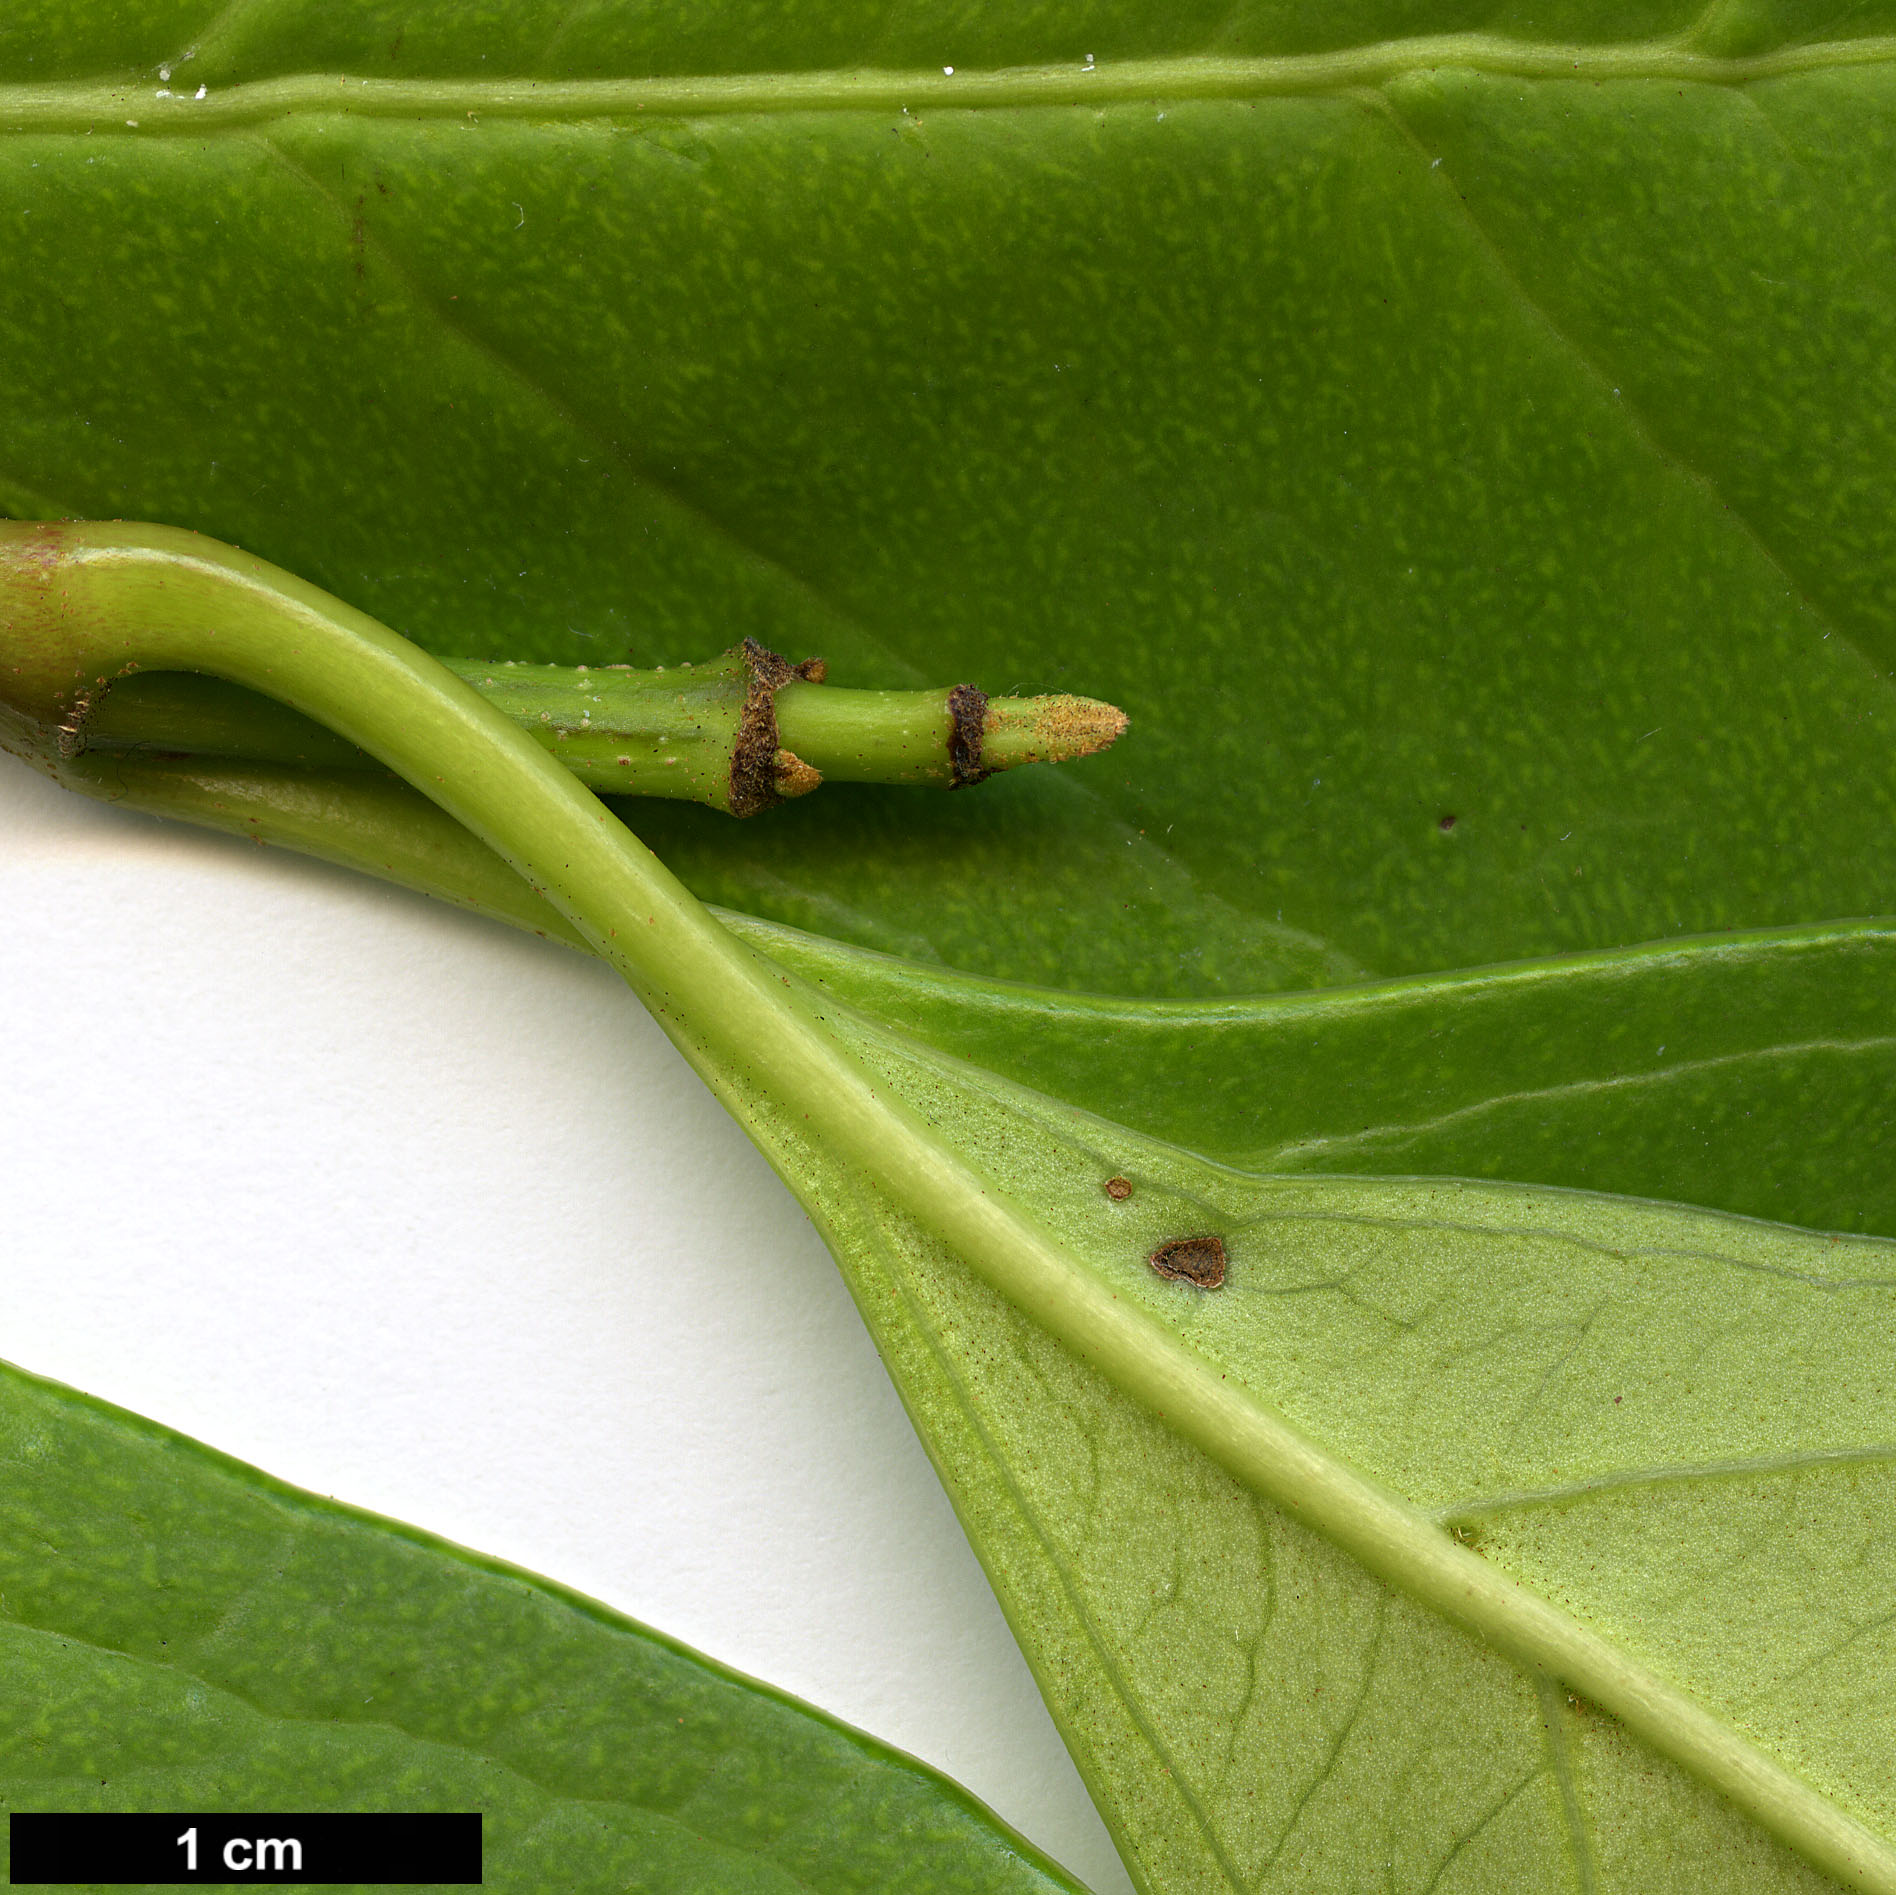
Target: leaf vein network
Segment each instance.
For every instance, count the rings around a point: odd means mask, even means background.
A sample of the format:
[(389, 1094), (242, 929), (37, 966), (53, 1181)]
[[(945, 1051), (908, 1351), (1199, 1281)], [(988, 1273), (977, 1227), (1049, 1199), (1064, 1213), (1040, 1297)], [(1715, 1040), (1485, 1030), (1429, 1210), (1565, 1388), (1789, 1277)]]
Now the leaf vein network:
[(1443, 1526), (1452, 1526), (1505, 1513), (1558, 1505), (1625, 1488), (1648, 1488), (1711, 1481), (1797, 1476), (1821, 1469), (1896, 1463), (1896, 1443), (1867, 1445), (1677, 1465), (1624, 1469), (1554, 1486), (1469, 1497), (1434, 1510), (1434, 1518)]
[[(1676, 1245), (1616, 1245), (1576, 1233), (1531, 1225), (1477, 1224), (1446, 1218), (1375, 1216), (1359, 1212), (1328, 1212), (1305, 1209), (1279, 1211), (1259, 1210), (1239, 1224), (1239, 1229), (1260, 1224), (1339, 1223), (1390, 1231), (1434, 1231), (1447, 1235), (1502, 1238), (1561, 1245), (1616, 1260), (1689, 1261), (1784, 1278), (1827, 1292), (1855, 1290), (1896, 1289), (1896, 1277), (1829, 1278), (1784, 1266)], [(1889, 1240), (1839, 1234), (1832, 1241), (1838, 1246), (1868, 1242), (1886, 1249)], [(1453, 1188), (1460, 1180), (1428, 1175), (1410, 1181), (1423, 1186)], [(1557, 1187), (1530, 1187), (1551, 1194), (1583, 1199), (1599, 1195)], [(1756, 1221), (1733, 1217), (1730, 1222), (1746, 1224)]]
[(1479, 1816), (1472, 1828), (1457, 1837), (1426, 1883), (1422, 1885), (1418, 1895), (1432, 1895), (1457, 1859), (1518, 1801), (1522, 1795), (1546, 1774), (1544, 1769), (1536, 1768), (1523, 1776), (1494, 1801), (1490, 1807)]
[(1262, 1866), (1261, 1875), (1269, 1875), (1289, 1845), (1307, 1807), (1320, 1788), (1334, 1776), (1345, 1745), (1361, 1721), (1367, 1707), (1388, 1624), (1391, 1595), (1388, 1587), (1374, 1580), (1376, 1591), (1375, 1617), (1364, 1649), (1358, 1689), (1322, 1758), (1287, 1815), (1277, 1841)]
[(1570, 1745), (1567, 1716), (1567, 1694), (1563, 1685), (1543, 1672), (1534, 1677), (1540, 1703), (1543, 1747), (1559, 1798), (1581, 1895), (1595, 1895), (1597, 1880), (1593, 1850)]
[(1307, 1154), (1337, 1152), (1391, 1138), (1410, 1138), (1440, 1132), (1510, 1108), (1581, 1099), (1619, 1092), (1632, 1092), (1751, 1063), (1785, 1061), (1825, 1053), (1847, 1056), (1876, 1055), (1896, 1050), (1896, 1036), (1871, 1036), (1858, 1039), (1827, 1038), (1754, 1047), (1643, 1071), (1495, 1094), (1436, 1114), (1367, 1127), (1360, 1131), (1307, 1139), (1279, 1147), (1262, 1156), (1259, 1163), (1277, 1167)]

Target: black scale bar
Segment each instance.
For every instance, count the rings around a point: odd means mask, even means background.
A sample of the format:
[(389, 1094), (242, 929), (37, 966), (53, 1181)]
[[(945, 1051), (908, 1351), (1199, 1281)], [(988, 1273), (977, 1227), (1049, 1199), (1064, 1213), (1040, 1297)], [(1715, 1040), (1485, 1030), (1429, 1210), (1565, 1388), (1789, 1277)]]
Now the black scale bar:
[(479, 1814), (345, 1813), (194, 1814), (14, 1812), (9, 1816), (10, 1884), (64, 1885), (306, 1883), (363, 1883), (414, 1886), (479, 1886), (482, 1881), (482, 1820)]

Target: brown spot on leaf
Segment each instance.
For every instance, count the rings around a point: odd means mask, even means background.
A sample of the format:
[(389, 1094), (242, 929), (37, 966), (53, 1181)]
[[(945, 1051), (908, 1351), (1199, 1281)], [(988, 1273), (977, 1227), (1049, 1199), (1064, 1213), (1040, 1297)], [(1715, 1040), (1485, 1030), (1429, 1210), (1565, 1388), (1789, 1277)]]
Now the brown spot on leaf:
[(1442, 816), (1438, 822), (1438, 826), (1441, 831), (1446, 832), (1453, 830), (1458, 820), (1455, 814), (1450, 813)]
[(1131, 1181), (1123, 1176), (1115, 1176), (1106, 1181), (1104, 1188), (1106, 1195), (1115, 1202), (1123, 1202), (1132, 1195), (1133, 1187)]
[(1201, 1289), (1216, 1289), (1224, 1286), (1226, 1271), (1226, 1251), (1221, 1239), (1216, 1236), (1207, 1235), (1176, 1239), (1160, 1246), (1149, 1258), (1150, 1267), (1168, 1279), (1188, 1282)]

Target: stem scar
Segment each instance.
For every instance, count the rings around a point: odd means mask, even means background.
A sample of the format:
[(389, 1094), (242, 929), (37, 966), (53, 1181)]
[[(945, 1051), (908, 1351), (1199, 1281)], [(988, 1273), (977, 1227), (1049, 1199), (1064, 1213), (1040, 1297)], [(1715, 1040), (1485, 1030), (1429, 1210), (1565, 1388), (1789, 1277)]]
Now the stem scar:
[(948, 694), (947, 705), (951, 719), (948, 747), (951, 770), (951, 790), (980, 782), (993, 772), (984, 766), (983, 757), (988, 699), (984, 691), (971, 683), (953, 686)]

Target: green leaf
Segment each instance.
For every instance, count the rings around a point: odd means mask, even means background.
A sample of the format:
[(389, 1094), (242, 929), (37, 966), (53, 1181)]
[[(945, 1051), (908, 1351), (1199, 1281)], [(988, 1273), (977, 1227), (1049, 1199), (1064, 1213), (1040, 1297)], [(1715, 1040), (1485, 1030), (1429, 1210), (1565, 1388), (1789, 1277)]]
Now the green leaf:
[[(1220, 38), (1197, 11), (1092, 9), (1000, 19), (693, 16), (601, 4), (562, 31), (528, 8), (492, 41), (461, 7), (244, 8), (161, 81), (207, 22), (153, 12), (135, 34), (103, 7), (52, 35), (23, 16), (0, 95), (0, 202), (12, 263), (0, 293), (5, 498), (15, 510), (176, 520), (263, 554), (442, 652), (672, 662), (755, 634), (858, 683), (1083, 686), (1133, 714), (1119, 749), (1050, 783), (1000, 782), (945, 804), (841, 789), (749, 828), (683, 810), (639, 819), (701, 895), (861, 944), (1056, 987), (1152, 995), (1259, 991), (1877, 911), (1896, 875), (1888, 748), (1896, 307), (1888, 298), (1894, 14), (1746, 12), (1681, 51), (1689, 7), (1570, 5), (1536, 34), (1440, 41), (1472, 22), (1447, 6), (1249, 11)], [(400, 75), (399, 93), (357, 97), (334, 74)], [(508, 76), (595, 81), (604, 91), (521, 90)], [(1051, 78), (991, 67), (1068, 60)], [(790, 80), (869, 65), (874, 80)], [(703, 94), (689, 74), (752, 74)]]
[[(948, 14), (672, 14), (605, 4), (484, 41), (462, 8), (237, 8), (204, 41), (204, 101), (129, 83), (199, 29), (181, 13), (122, 30), (83, 9), (39, 68), (32, 19), (4, 48), (0, 197), (15, 268), (0, 286), (6, 504), (184, 522), (271, 556), (444, 653), (599, 660), (699, 657), (751, 632), (865, 685), (965, 676), (1114, 697), (1135, 727), (1109, 759), (929, 805), (897, 792), (830, 792), (747, 828), (684, 810), (634, 818), (700, 893), (769, 919), (978, 977), (927, 981), (808, 948), (853, 998), (917, 996), (925, 1035), (1130, 1124), (1110, 1155), (1242, 1223), (1271, 1205), (1338, 1207), (1299, 1254), (1351, 1288), (1392, 1253), (1445, 1281), (1442, 1345), (1475, 1390), (1536, 1358), (1493, 1332), (1497, 1204), (1523, 1220), (1508, 1286), (1570, 1331), (1574, 1238), (1604, 1218), (1647, 1274), (1588, 1263), (1680, 1386), (1642, 1394), (1656, 1433), (1557, 1477), (1838, 1452), (1800, 1361), (1760, 1342), (1755, 1389), (1708, 1378), (1731, 1451), (1693, 1435), (1699, 1338), (1754, 1310), (1728, 1283), (1805, 1283), (1783, 1333), (1873, 1372), (1876, 1334), (1799, 1326), (1851, 1301), (1800, 1238), (1472, 1189), (1457, 1232), (1348, 1243), (1404, 1185), (1245, 1184), (1141, 1145), (1143, 1131), (1251, 1165), (1458, 1171), (1638, 1191), (1888, 1234), (1877, 929), (1758, 943), (1172, 1015), (981, 988), (992, 977), (1103, 995), (1206, 1000), (1872, 914), (1891, 905), (1891, 717), (1896, 18), (1889, 10), (1573, 3), (1531, 21), (1430, 5)], [(1281, 1729), (1345, 1729), (1376, 1752), (1395, 1870), (1358, 1854), (1310, 1872), (1508, 1888), (1567, 1859), (1514, 1841), (1590, 1825), (1592, 1886), (1764, 1885), (1793, 1874), (1584, 1710), (1534, 1745), (1520, 1686), (1361, 1576), (1257, 1513), (1239, 1544), (1283, 1550), (1271, 1597), (1338, 1600), (1298, 1644)], [(1485, 1557), (1579, 1589), (1575, 1569), (1672, 1586), (1688, 1611), (1651, 1660), (1770, 1745), (1887, 1831), (1850, 1748), (1879, 1740), (1875, 1706), (1833, 1697), (1784, 1738), (1788, 1685), (1703, 1649), (1688, 1612), (1712, 1582), (1653, 1566), (1652, 1542), (1704, 1550), (1659, 1488), (1613, 1486), (1482, 1532)], [(1823, 1510), (1867, 1465), (1819, 1460), (1775, 1478), (1723, 1474), (1679, 1502), (1801, 1627), (1815, 1598), (1874, 1678), (1884, 1536)], [(1085, 1675), (1053, 1585), (1068, 1542), (1015, 1508), (987, 1440), (958, 1445), (928, 1309), (893, 1318), (870, 1311), (1054, 1694)], [(1187, 1820), (1107, 1687), (1067, 1714), (1127, 1832), (1180, 1883), (1245, 1859), (1244, 1812)], [(1063, 1372), (1041, 1370), (1149, 1480), (1090, 1553), (1123, 1605), (1154, 1478), (1214, 1550), (1211, 1465)], [(1423, 1505), (1443, 1504), (1406, 1439), (1354, 1434), (1334, 1388), (1303, 1419)], [(1214, 1694), (1223, 1629), (1208, 1608), (1155, 1685)], [(843, 1179), (833, 1225), (862, 1286), (891, 1240)], [(1040, 1419), (1052, 1455), (1073, 1412), (1021, 1373), (993, 1413)], [(953, 1307), (994, 1375), (1046, 1348)], [(1646, 1597), (1574, 1596), (1633, 1645), (1656, 1633)], [(1365, 1674), (1348, 1612), (1388, 1616), (1390, 1667)], [(1079, 1176), (1080, 1120), (1021, 1104), (1069, 1153), (1047, 1176)], [(1436, 1729), (1467, 1772), (1435, 1798), (1420, 1751)], [(1303, 1725), (1369, 1674), (1361, 1720)], [(828, 1160), (784, 1143), (779, 1160), (813, 1192)], [(1467, 1848), (1485, 1784), (1519, 1791)], [(1726, 1612), (1731, 1644), (1788, 1648)], [(1260, 1355), (1265, 1400), (1301, 1384)], [(1685, 1810), (1679, 1869), (1652, 1855)], [(1773, 1549), (1809, 1544), (1802, 1583)]]
[(483, 1812), (486, 1879), (509, 1890), (640, 1889), (1048, 1891), (1078, 1887), (965, 1793), (926, 1767), (577, 1595), (439, 1540), (295, 1490), (142, 1419), (0, 1363), (0, 1805), (18, 1809), (474, 1809)]

